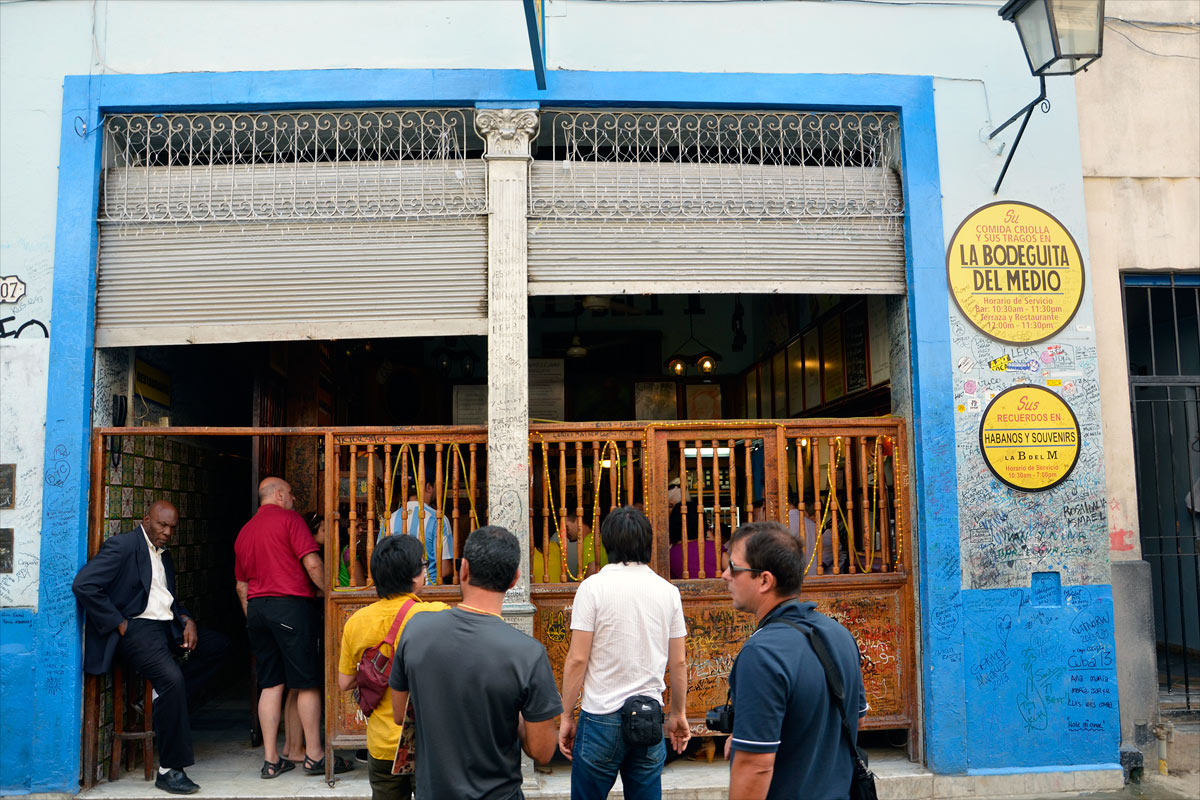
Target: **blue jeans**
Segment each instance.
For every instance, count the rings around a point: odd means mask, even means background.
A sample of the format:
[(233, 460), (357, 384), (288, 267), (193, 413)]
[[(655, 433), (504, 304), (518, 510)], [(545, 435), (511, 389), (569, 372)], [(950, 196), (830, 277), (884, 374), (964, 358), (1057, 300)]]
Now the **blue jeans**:
[(630, 800), (661, 800), (661, 774), (666, 758), (665, 740), (651, 747), (630, 746), (625, 743), (622, 732), (619, 712), (605, 715), (594, 715), (581, 710), (572, 754), (571, 791), (572, 800), (600, 800), (607, 797), (619, 772), (622, 779), (625, 799)]

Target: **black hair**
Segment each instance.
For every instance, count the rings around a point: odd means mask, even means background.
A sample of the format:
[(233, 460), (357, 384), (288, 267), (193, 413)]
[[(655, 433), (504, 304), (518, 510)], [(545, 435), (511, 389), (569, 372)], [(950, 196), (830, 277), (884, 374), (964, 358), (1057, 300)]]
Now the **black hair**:
[(311, 534), (315, 536), (321, 525), (324, 519), (323, 515), (314, 511), (304, 515), (304, 520)]
[(436, 486), (436, 464), (430, 461), (426, 461), (423, 477), (419, 469), (414, 469), (408, 476), (408, 500), (421, 497), (426, 485), (432, 486)]
[(470, 533), (463, 548), (463, 557), (469, 564), (469, 584), (492, 592), (504, 592), (508, 590), (516, 577), (520, 562), (520, 543), (514, 535), (501, 526), (487, 525)]
[[(668, 514), (668, 543), (672, 545), (682, 542), (683, 534), (683, 515), (685, 507), (685, 503), (676, 503), (670, 510)], [(698, 498), (691, 497), (686, 504), (686, 512), (691, 525), (689, 532), (689, 539), (695, 541), (703, 536), (693, 529), (697, 527), (695, 523), (698, 517)]]
[(612, 511), (604, 521), (601, 530), (601, 539), (610, 562), (639, 563), (650, 563), (652, 551), (652, 527), (644, 513), (632, 506), (626, 505)]
[(743, 523), (734, 533), (730, 541), (731, 552), (734, 543), (740, 541), (744, 542), (745, 565), (754, 570), (768, 571), (775, 577), (777, 594), (790, 597), (799, 593), (802, 584), (805, 568), (804, 538), (793, 536), (785, 526), (775, 521)]
[(425, 568), (424, 562), (426, 555), (424, 544), (416, 537), (400, 534), (385, 537), (375, 546), (370, 561), (370, 570), (379, 598), (389, 598), (412, 592), (415, 580)]

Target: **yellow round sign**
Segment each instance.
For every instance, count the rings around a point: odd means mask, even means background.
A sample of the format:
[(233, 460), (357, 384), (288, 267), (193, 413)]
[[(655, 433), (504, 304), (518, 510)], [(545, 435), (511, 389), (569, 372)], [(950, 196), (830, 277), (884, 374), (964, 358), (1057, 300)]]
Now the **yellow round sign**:
[(980, 426), (980, 446), (985, 461), (996, 478), (1009, 487), (1027, 492), (1044, 491), (1057, 485), (1067, 478), (1077, 462), (1080, 449), (1080, 428), (1073, 411), (1065, 401), (1052, 391), (1036, 385), (1019, 385), (1000, 392), (985, 409)]
[(957, 229), (947, 251), (948, 282), (956, 304), (968, 321), (987, 336), (1012, 345), (1032, 344), (1048, 339), (1066, 327), (1078, 309), (1083, 295), (1084, 273), (1080, 250), (1066, 228), (1050, 214), (1032, 205), (1015, 202), (997, 202), (975, 210)]

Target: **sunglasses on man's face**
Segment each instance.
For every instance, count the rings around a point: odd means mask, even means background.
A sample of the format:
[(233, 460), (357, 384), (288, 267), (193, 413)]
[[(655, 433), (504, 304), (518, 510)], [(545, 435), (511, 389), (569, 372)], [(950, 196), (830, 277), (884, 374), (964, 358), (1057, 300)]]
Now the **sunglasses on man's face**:
[(730, 560), (728, 566), (731, 576), (741, 572), (760, 573), (765, 570), (752, 568), (748, 566), (741, 566), (736, 564)]

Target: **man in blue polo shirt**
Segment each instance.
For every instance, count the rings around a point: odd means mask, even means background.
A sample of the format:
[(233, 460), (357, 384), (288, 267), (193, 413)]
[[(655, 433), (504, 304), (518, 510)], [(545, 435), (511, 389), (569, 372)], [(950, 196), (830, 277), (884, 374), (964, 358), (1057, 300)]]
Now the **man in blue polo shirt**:
[[(734, 711), (733, 733), (726, 745), (727, 757), (732, 755), (729, 796), (741, 800), (800, 798), (807, 800), (848, 800), (853, 770), (852, 750), (842, 729), (842, 716), (828, 688), (825, 671), (808, 638), (785, 619), (822, 638), (841, 672), (846, 709), (860, 717), (867, 713), (858, 647), (851, 633), (842, 625), (815, 610), (815, 603), (798, 601), (805, 566), (804, 543), (776, 521), (741, 525), (731, 540), (729, 563), (722, 575), (731, 592), (734, 609), (754, 615), (759, 624), (738, 655), (729, 680)], [(857, 730), (857, 719), (851, 719), (850, 730)]]
[[(435, 499), (435, 489), (432, 477), (426, 473), (422, 495), (424, 501), (419, 503), (417, 479), (410, 484), (408, 502), (404, 510), (398, 509), (392, 514), (390, 530), (393, 534), (406, 533), (425, 542), (427, 567), (427, 585), (433, 586), (443, 583), (449, 583), (453, 574), (454, 546), (450, 522), (445, 513), (439, 521), (437, 511), (431, 504)], [(441, 530), (441, 552), (439, 560), (436, 550), (439, 526)]]

